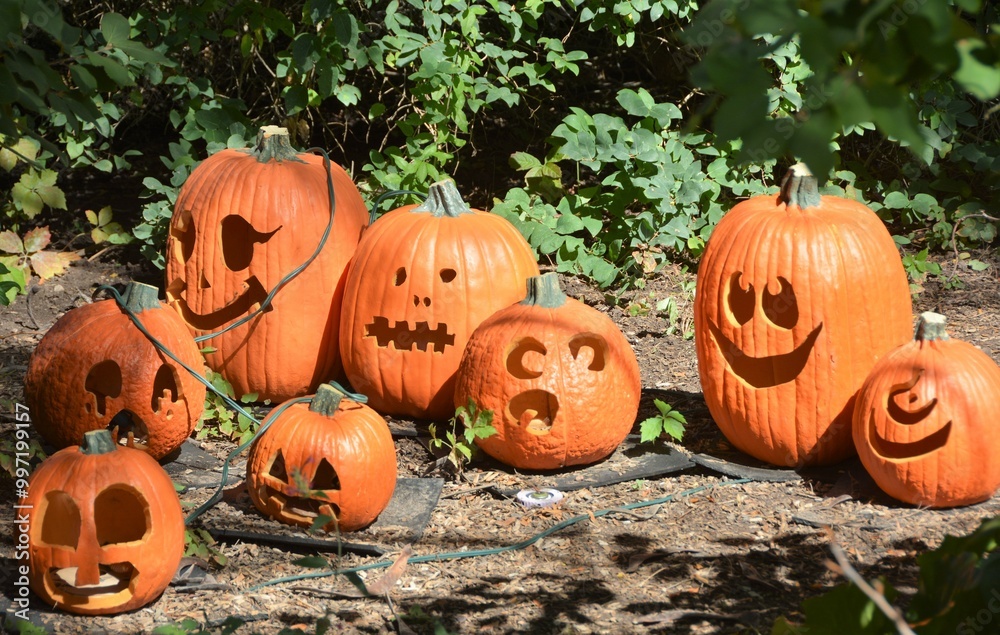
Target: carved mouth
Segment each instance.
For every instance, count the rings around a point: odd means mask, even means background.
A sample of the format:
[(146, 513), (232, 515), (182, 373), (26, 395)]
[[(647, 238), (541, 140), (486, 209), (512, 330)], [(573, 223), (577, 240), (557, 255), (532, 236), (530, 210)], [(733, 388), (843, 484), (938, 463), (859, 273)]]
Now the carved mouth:
[(92, 597), (113, 595), (129, 591), (131, 583), (138, 573), (132, 563), (122, 562), (123, 563), (105, 564), (99, 564), (100, 577), (96, 584), (76, 585), (78, 567), (54, 568), (49, 569), (49, 577), (52, 587), (62, 594), (78, 597)]
[(528, 432), (537, 435), (544, 435), (550, 433), (559, 408), (558, 399), (553, 393), (544, 390), (534, 389), (517, 394), (508, 402), (507, 410), (509, 417), (515, 421)]
[[(214, 330), (249, 313), (255, 306), (263, 302), (267, 297), (268, 293), (255, 275), (244, 282), (245, 289), (239, 296), (222, 308), (210, 313), (204, 314), (197, 313), (190, 308), (185, 298), (181, 297), (180, 293), (184, 290), (184, 283), (177, 279), (168, 289), (168, 297), (173, 305), (179, 308), (184, 321), (195, 329), (206, 331)], [(272, 310), (273, 306), (268, 306), (264, 312)]]
[(823, 327), (822, 323), (812, 330), (801, 344), (788, 353), (762, 357), (754, 357), (747, 355), (733, 342), (727, 338), (715, 324), (709, 322), (709, 328), (717, 344), (731, 371), (754, 388), (767, 388), (793, 381), (804, 369), (812, 349)]
[[(906, 442), (896, 442), (888, 440), (879, 432), (873, 411), (869, 421), (869, 436), (872, 447), (881, 457), (894, 460), (903, 460), (923, 456), (943, 447), (948, 441), (952, 424), (950, 420), (938, 430), (914, 441)], [(915, 410), (908, 410), (899, 406), (895, 398), (898, 394), (907, 391), (916, 384), (920, 377), (919, 372), (912, 382), (898, 387), (890, 391), (887, 407), (887, 413), (891, 421), (902, 426), (913, 426), (927, 419), (937, 404), (937, 398), (933, 398), (925, 405)]]
[(446, 346), (455, 346), (455, 334), (447, 332), (447, 324), (439, 323), (436, 328), (431, 329), (427, 321), (416, 322), (412, 328), (407, 321), (397, 321), (390, 327), (388, 318), (381, 316), (375, 316), (372, 322), (366, 325), (366, 337), (376, 337), (377, 347), (387, 347), (391, 344), (396, 350), (414, 350), (427, 351), (430, 346), (434, 352), (443, 353)]
[(119, 412), (113, 417), (107, 427), (116, 444), (137, 449), (148, 452), (149, 434), (147, 427), (141, 417), (127, 409)]

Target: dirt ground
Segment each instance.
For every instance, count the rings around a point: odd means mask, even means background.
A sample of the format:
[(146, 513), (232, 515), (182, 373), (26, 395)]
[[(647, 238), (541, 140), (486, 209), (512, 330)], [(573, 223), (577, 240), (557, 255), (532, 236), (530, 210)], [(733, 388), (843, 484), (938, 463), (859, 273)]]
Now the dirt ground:
[[(352, 567), (393, 560), (408, 543), (414, 556), (386, 597), (350, 597), (355, 588), (345, 576), (328, 576), (264, 585), (278, 578), (316, 571), (292, 563), (316, 548), (263, 543), (261, 538), (227, 539), (219, 544), (229, 563), (209, 569), (197, 584), (178, 580), (153, 604), (122, 616), (85, 618), (52, 611), (32, 595), (32, 618), (54, 633), (142, 633), (189, 618), (217, 632), (231, 615), (248, 623), (236, 632), (275, 633), (286, 627), (314, 633), (318, 619), (326, 617), (336, 633), (769, 633), (776, 616), (796, 617), (800, 602), (842, 581), (827, 565), (830, 539), (836, 539), (865, 577), (886, 576), (902, 593), (902, 604), (916, 590), (915, 556), (939, 544), (945, 534), (966, 534), (1000, 510), (1000, 496), (976, 506), (950, 510), (925, 510), (898, 504), (879, 493), (856, 459), (827, 469), (803, 471), (792, 480), (739, 482), (719, 472), (695, 465), (657, 476), (630, 477), (641, 458), (702, 453), (747, 466), (759, 465), (728, 445), (710, 418), (700, 391), (693, 341), (683, 336), (691, 327), (691, 274), (670, 270), (656, 275), (620, 307), (609, 308), (600, 292), (574, 279), (563, 279), (567, 292), (608, 313), (631, 341), (641, 366), (643, 394), (638, 422), (654, 413), (653, 399), (666, 400), (687, 417), (687, 431), (682, 444), (631, 445), (599, 466), (627, 479), (617, 483), (568, 487), (561, 504), (529, 510), (509, 494), (524, 487), (590, 482), (575, 469), (555, 474), (525, 474), (483, 459), (468, 468), (465, 480), (430, 472), (435, 459), (419, 438), (426, 437), (426, 422), (394, 421), (400, 476), (444, 485), (422, 532), (384, 524), (342, 537), (345, 541), (381, 548), (384, 556), (326, 553), (334, 567)], [(66, 311), (87, 302), (96, 285), (135, 279), (160, 284), (156, 272), (113, 264), (114, 251), (91, 262), (83, 261), (0, 312), (0, 431), (12, 439), (14, 403), (24, 403), (22, 382), (29, 354), (45, 331)], [(915, 311), (936, 310), (948, 315), (951, 335), (970, 341), (1000, 361), (1000, 296), (996, 265), (982, 272), (958, 271), (959, 289), (929, 281), (915, 298)], [(237, 458), (222, 501), (199, 519), (195, 526), (284, 537), (308, 535), (266, 519), (254, 510), (241, 479), (245, 455)], [(6, 477), (0, 483), (4, 598), (13, 593), (13, 483)], [(656, 301), (673, 296), (679, 309), (680, 323), (671, 324), (655, 310)], [(235, 447), (229, 442), (197, 442), (209, 454), (220, 460)], [(182, 494), (182, 502), (191, 506), (206, 500), (211, 490), (198, 486)], [(376, 568), (360, 573), (370, 584), (386, 572)], [(557, 529), (526, 546), (517, 544), (553, 528)], [(482, 556), (474, 552), (503, 547), (507, 550)], [(947, 275), (954, 271), (951, 262), (942, 262)], [(433, 554), (453, 554), (435, 561)]]

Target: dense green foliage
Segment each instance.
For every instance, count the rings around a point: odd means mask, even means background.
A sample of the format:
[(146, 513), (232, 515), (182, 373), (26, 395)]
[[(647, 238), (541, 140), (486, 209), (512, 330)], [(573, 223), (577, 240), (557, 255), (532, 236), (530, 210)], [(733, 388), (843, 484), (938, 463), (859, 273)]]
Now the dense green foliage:
[[(0, 179), (11, 185), (0, 215), (14, 230), (28, 229), (41, 210), (67, 207), (59, 184), (91, 169), (142, 178), (150, 199), (141, 211), (120, 208), (86, 219), (90, 226), (125, 243), (110, 214), (134, 234), (147, 257), (161, 264), (165, 229), (176, 191), (199, 160), (225, 146), (243, 146), (265, 122), (287, 125), (298, 145), (329, 147), (373, 200), (380, 192), (400, 188), (421, 191), (443, 175), (455, 175), (465, 189), (516, 223), (542, 258), (607, 285), (626, 288), (667, 261), (694, 262), (720, 216), (739, 198), (774, 190), (776, 172), (798, 157), (832, 180), (828, 191), (859, 198), (877, 210), (912, 256), (924, 248), (962, 252), (994, 241), (1000, 176), (1000, 136), (996, 113), (1000, 51), (995, 4), (978, 0), (717, 0), (701, 5), (693, 0), (412, 0), (372, 3), (308, 0), (275, 6), (253, 2), (144, 2), (17, 0), (0, 9)], [(159, 165), (142, 154), (160, 154)]]

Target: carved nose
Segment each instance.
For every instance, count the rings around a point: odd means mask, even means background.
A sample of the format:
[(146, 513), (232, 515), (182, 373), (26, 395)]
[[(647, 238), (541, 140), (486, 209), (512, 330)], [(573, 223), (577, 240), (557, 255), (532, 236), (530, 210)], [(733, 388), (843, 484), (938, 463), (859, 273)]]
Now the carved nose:
[(413, 302), (414, 306), (418, 306), (422, 303), (425, 306), (430, 306), (431, 302), (430, 298), (425, 296), (421, 299), (418, 295), (413, 295)]

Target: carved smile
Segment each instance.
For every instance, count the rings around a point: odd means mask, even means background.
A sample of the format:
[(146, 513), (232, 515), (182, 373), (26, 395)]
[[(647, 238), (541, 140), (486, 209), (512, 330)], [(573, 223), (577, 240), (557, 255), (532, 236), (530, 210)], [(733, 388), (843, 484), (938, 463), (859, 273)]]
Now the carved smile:
[(76, 585), (78, 567), (58, 568), (49, 569), (49, 577), (50, 585), (62, 594), (78, 597), (90, 597), (112, 595), (124, 592), (129, 592), (132, 580), (137, 576), (137, 571), (131, 563), (124, 562), (109, 565), (103, 564), (99, 565), (100, 578), (96, 584), (82, 585)]
[[(168, 290), (169, 295), (173, 297), (171, 303), (179, 308), (184, 321), (195, 329), (207, 331), (214, 330), (249, 313), (254, 306), (263, 302), (269, 293), (255, 276), (248, 279), (245, 283), (245, 289), (238, 297), (222, 308), (208, 314), (200, 314), (190, 309), (186, 300), (179, 295), (179, 290)], [(265, 311), (270, 311), (274, 306), (268, 306)]]
[[(872, 447), (879, 455), (887, 459), (902, 460), (922, 456), (941, 448), (947, 443), (952, 425), (951, 420), (938, 430), (920, 439), (908, 442), (896, 442), (887, 440), (879, 431), (873, 410), (869, 419), (869, 435)], [(915, 385), (919, 379), (919, 373), (912, 383), (898, 387), (889, 393), (887, 412), (891, 420), (899, 425), (910, 426), (918, 424), (929, 416), (937, 404), (937, 398), (931, 399), (926, 405), (915, 410), (907, 410), (899, 406), (895, 399), (896, 395), (907, 391)]]
[(709, 322), (709, 328), (717, 344), (731, 371), (754, 388), (768, 388), (792, 381), (802, 372), (809, 358), (810, 353), (823, 327), (822, 323), (812, 330), (801, 344), (788, 353), (762, 357), (752, 357), (746, 354), (733, 342), (727, 338), (715, 324)]
[(431, 345), (434, 352), (443, 353), (446, 346), (455, 346), (455, 334), (447, 332), (447, 324), (439, 323), (435, 329), (431, 329), (427, 321), (416, 322), (412, 328), (407, 321), (396, 321), (394, 325), (390, 327), (388, 318), (381, 316), (375, 316), (372, 322), (366, 325), (366, 337), (376, 337), (377, 347), (388, 347), (391, 343), (396, 350), (406, 351), (415, 349), (426, 352)]

